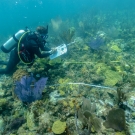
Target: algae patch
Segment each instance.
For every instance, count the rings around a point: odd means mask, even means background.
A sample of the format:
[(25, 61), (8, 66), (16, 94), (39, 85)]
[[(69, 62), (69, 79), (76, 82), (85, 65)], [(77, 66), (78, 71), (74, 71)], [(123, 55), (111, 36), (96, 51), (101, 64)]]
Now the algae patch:
[(106, 80), (105, 78), (104, 85), (107, 86), (113, 86), (119, 82), (120, 81), (122, 81), (122, 77), (119, 75), (120, 74), (116, 72), (111, 70), (107, 70), (105, 73)]

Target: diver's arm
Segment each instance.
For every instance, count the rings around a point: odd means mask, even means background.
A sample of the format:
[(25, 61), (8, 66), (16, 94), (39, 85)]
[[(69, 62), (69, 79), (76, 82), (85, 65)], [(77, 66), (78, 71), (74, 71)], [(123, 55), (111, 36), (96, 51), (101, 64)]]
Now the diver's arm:
[[(27, 48), (31, 48), (33, 53), (39, 57), (40, 58), (49, 57), (47, 56), (51, 55), (51, 51), (45, 52), (41, 52), (39, 48), (39, 46), (34, 40), (30, 40), (28, 45), (30, 46)], [(46, 48), (45, 47), (45, 49), (46, 49)], [(49, 50), (50, 50), (50, 49), (49, 48)]]
[(46, 46), (47, 45), (41, 44), (39, 45), (42, 52), (41, 53), (41, 54), (48, 55), (48, 56), (54, 53), (56, 53), (57, 49), (55, 48), (51, 48), (51, 49)]
[(39, 45), (42, 51), (50, 51), (52, 50), (48, 47), (47, 46), (46, 44), (48, 43), (46, 41), (44, 42), (43, 43)]
[(48, 56), (52, 54), (49, 52), (42, 52), (42, 54), (38, 47), (36, 49), (35, 47), (33, 51), (35, 55), (36, 54), (39, 58), (49, 57)]
[(51, 51), (51, 49), (46, 46), (45, 45), (44, 47), (40, 49), (43, 51)]

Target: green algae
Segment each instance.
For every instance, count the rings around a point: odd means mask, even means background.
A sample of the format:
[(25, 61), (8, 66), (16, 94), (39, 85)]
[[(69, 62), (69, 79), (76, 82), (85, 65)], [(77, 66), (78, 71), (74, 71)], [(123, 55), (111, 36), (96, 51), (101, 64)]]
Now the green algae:
[(122, 80), (121, 74), (120, 76), (119, 73), (111, 70), (107, 70), (105, 73), (105, 78), (106, 76), (104, 83), (105, 86), (112, 86), (116, 85), (119, 81), (123, 81)]

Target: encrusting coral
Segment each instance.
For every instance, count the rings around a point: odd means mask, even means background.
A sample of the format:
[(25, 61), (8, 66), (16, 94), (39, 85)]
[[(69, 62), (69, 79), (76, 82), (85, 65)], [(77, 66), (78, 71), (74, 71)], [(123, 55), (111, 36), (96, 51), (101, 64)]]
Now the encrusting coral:
[(122, 51), (117, 45), (113, 45), (112, 44), (111, 49), (117, 52), (121, 52)]
[(109, 86), (113, 86), (119, 82), (120, 81), (122, 81), (122, 77), (119, 75), (120, 74), (116, 72), (111, 70), (107, 70), (105, 73), (105, 77), (106, 77), (104, 84), (104, 85)]
[(23, 77), (21, 76), (26, 76), (30, 74), (25, 70), (21, 69), (18, 69), (18, 71), (17, 69), (15, 73), (14, 71), (13, 78), (14, 81), (18, 81)]
[(8, 104), (8, 100), (5, 98), (0, 98), (0, 110)]
[(66, 127), (66, 122), (63, 122), (59, 120), (58, 120), (54, 122), (52, 128), (53, 133), (57, 134), (61, 134), (65, 131)]

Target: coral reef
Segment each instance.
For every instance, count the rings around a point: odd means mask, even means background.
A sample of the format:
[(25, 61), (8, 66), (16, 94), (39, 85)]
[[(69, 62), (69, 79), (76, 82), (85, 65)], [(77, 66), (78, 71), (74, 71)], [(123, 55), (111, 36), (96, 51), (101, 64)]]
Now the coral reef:
[(13, 130), (19, 130), (17, 129), (23, 125), (21, 124), (23, 124), (27, 121), (22, 117), (18, 117), (20, 118), (17, 118), (11, 121), (9, 125), (8, 125), (6, 130), (10, 130), (9, 129), (12, 131)]
[(30, 103), (37, 100), (41, 99), (42, 95), (42, 92), (44, 89), (48, 78), (39, 78), (41, 79), (36, 82), (35, 78), (32, 76), (28, 77), (24, 76), (22, 77), (20, 82), (16, 82), (15, 91), (14, 89), (16, 96), (17, 94), (17, 96), (22, 102), (26, 102)]
[(4, 98), (0, 98), (0, 110), (5, 107), (8, 103), (8, 100)]
[(3, 132), (5, 127), (5, 123), (2, 117), (0, 115), (0, 134), (2, 134), (2, 132)]
[(75, 34), (75, 29), (76, 28), (72, 27), (67, 30), (64, 30), (61, 34), (60, 32), (60, 36), (64, 43), (66, 44), (70, 43), (72, 39)]
[(101, 31), (98, 31), (95, 37), (93, 38), (92, 39), (90, 43), (89, 44), (90, 47), (95, 50), (99, 49), (104, 43), (105, 41), (105, 33)]
[(95, 104), (91, 104), (90, 100), (84, 98), (82, 107), (80, 107), (82, 108), (78, 110), (78, 119), (80, 119), (82, 121), (83, 125), (87, 127), (89, 132), (99, 132), (101, 128), (101, 123), (100, 119), (96, 117), (95, 112), (96, 108)]
[(107, 120), (104, 122), (104, 126), (107, 128), (112, 128), (117, 131), (121, 131), (126, 130), (126, 127), (125, 114), (124, 110), (120, 109), (113, 109), (111, 110), (110, 110), (107, 116)]
[(125, 94), (122, 90), (122, 88), (118, 88), (117, 90), (118, 100), (118, 105), (121, 106), (122, 106), (124, 101), (126, 101), (126, 98)]
[(63, 122), (59, 120), (58, 120), (54, 122), (52, 128), (53, 133), (57, 134), (61, 134), (65, 131), (66, 127), (66, 122)]
[(107, 70), (105, 73), (105, 77), (106, 77), (104, 84), (104, 85), (108, 86), (112, 86), (116, 85), (119, 81), (122, 81), (122, 77), (116, 72), (111, 70)]
[[(51, 60), (47, 58), (40, 59), (36, 57), (35, 61), (31, 67), (29, 67), (19, 64), (18, 69), (13, 75), (0, 75), (0, 134), (9, 135), (7, 134), (32, 135), (52, 135), (56, 134), (77, 135), (77, 134), (84, 135), (126, 135), (135, 135), (135, 62), (134, 58), (135, 46), (135, 26), (134, 28), (135, 20), (135, 12), (127, 11), (128, 10), (121, 11), (113, 9), (113, 12), (108, 11), (108, 12), (93, 10), (86, 11), (80, 14), (65, 20), (60, 17), (56, 19), (52, 18), (49, 27), (49, 42), (47, 41), (50, 47), (55, 47), (64, 43), (68, 44), (74, 40), (73, 44), (67, 46), (67, 53), (55, 59)], [(34, 93), (36, 84), (34, 83), (27, 85), (25, 84), (20, 86), (21, 78), (30, 76), (32, 74), (36, 81), (36, 82), (42, 78), (48, 77), (47, 85), (43, 84), (46, 88), (39, 94)], [(20, 98), (20, 101), (14, 96), (12, 92), (15, 88), (18, 96), (20, 91), (31, 89), (31, 93), (24, 91), (25, 99)], [(1, 53), (0, 54), (1, 60), (7, 60), (7, 56)], [(16, 80), (20, 83), (16, 85)]]
[(13, 78), (14, 81), (19, 81), (23, 76), (28, 75), (30, 74), (25, 70), (21, 69), (18, 69), (18, 71), (17, 69), (15, 73), (14, 71)]

